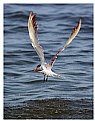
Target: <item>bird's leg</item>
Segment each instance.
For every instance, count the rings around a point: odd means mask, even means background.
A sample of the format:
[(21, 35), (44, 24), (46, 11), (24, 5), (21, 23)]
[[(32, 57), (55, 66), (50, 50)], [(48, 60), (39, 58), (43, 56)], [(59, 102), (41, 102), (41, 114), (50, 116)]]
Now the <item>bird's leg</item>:
[(48, 76), (44, 75), (44, 81), (47, 81), (48, 80)]
[(48, 79), (48, 75), (46, 78), (46, 82)]
[(44, 82), (45, 80), (45, 74), (44, 76)]

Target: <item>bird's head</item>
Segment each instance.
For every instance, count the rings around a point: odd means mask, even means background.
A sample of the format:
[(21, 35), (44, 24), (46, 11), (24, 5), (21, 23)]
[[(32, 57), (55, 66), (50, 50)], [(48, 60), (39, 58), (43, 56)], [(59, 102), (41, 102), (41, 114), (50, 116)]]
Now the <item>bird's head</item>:
[(34, 72), (39, 72), (43, 70), (43, 68), (40, 63), (34, 70)]

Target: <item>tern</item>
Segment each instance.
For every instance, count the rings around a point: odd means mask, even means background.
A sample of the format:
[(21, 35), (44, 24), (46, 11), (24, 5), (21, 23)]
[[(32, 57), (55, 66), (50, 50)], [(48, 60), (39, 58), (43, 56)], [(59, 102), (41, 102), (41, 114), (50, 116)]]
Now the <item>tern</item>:
[(55, 73), (55, 72), (52, 71), (52, 67), (53, 67), (55, 61), (60, 53), (69, 45), (76, 36), (78, 33), (81, 27), (81, 19), (79, 20), (77, 26), (73, 28), (75, 29), (72, 30), (72, 32), (69, 38), (63, 47), (59, 49), (57, 53), (55, 55), (50, 61), (49, 63), (46, 63), (44, 55), (44, 51), (42, 47), (39, 43), (38, 38), (37, 29), (36, 14), (32, 12), (30, 12), (28, 22), (28, 29), (31, 42), (32, 45), (38, 55), (38, 56), (40, 60), (40, 64), (32, 71), (37, 72), (39, 72), (43, 74), (44, 74), (44, 80), (48, 80), (48, 77), (60, 77), (60, 75)]

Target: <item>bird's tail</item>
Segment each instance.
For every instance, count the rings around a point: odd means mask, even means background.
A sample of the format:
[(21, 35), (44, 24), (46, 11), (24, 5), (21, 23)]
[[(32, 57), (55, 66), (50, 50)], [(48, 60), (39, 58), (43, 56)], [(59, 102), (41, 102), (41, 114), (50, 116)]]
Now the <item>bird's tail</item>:
[(63, 79), (66, 78), (61, 76), (61, 75), (54, 73), (53, 77)]

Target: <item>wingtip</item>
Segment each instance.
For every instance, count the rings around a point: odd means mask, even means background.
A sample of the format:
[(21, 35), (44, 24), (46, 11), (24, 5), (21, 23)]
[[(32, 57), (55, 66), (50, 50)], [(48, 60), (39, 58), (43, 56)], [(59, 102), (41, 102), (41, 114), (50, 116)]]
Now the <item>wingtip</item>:
[(80, 17), (78, 24), (80, 24), (81, 26), (82, 19)]
[(35, 12), (34, 14), (32, 10), (29, 15), (29, 20), (31, 24), (31, 21), (35, 32), (36, 34), (37, 31), (37, 26), (36, 19), (36, 15)]
[(36, 12), (35, 14), (32, 10), (29, 15), (30, 16), (36, 16)]
[(30, 15), (33, 15), (33, 11), (32, 12), (31, 10)]

